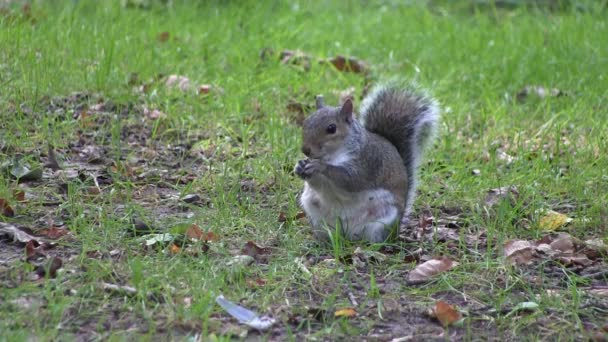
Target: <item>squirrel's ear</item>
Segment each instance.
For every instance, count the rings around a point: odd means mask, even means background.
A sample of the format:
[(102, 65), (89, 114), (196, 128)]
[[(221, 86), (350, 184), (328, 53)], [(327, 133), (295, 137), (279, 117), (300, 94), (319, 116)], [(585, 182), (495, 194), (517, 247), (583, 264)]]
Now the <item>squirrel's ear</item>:
[(340, 116), (344, 118), (346, 122), (351, 122), (353, 115), (353, 104), (351, 99), (347, 98), (343, 104), (341, 109), (340, 112)]
[(322, 108), (323, 106), (324, 108), (324, 99), (322, 95), (317, 95), (316, 98), (316, 108), (317, 110)]

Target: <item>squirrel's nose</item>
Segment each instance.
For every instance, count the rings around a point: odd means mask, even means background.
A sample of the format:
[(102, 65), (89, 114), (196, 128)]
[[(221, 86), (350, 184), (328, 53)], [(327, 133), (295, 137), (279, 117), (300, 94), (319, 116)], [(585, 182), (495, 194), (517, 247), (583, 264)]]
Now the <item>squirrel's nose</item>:
[(311, 152), (311, 148), (306, 146), (303, 146), (302, 148), (302, 152), (308, 157), (309, 157)]

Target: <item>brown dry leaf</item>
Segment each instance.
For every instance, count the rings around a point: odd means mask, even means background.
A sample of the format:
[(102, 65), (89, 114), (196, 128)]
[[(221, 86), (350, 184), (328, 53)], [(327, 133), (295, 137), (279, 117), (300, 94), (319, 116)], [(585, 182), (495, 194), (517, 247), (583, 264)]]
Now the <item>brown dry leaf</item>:
[(212, 85), (205, 84), (201, 84), (203, 85), (199, 85), (197, 91), (198, 94), (201, 95), (210, 93), (212, 87), (210, 86)]
[(322, 63), (329, 63), (333, 65), (337, 70), (345, 72), (363, 73), (367, 73), (369, 71), (369, 67), (365, 62), (353, 57), (347, 57), (340, 55), (334, 57), (326, 60), (319, 61)]
[(260, 255), (263, 255), (271, 253), (270, 252), (269, 248), (264, 248), (260, 247), (252, 241), (248, 241), (242, 249), (242, 254), (250, 256), (255, 258), (256, 257)]
[(173, 243), (172, 243), (169, 248), (170, 253), (175, 254), (176, 254), (180, 253), (181, 249), (180, 247)]
[(13, 191), (13, 196), (16, 201), (21, 202), (25, 202), (25, 192), (21, 190), (17, 190), (17, 189)]
[(357, 314), (356, 310), (353, 308), (348, 307), (350, 308), (345, 308), (336, 310), (334, 314), (334, 317), (338, 318), (341, 317), (351, 318), (356, 316)]
[(554, 231), (564, 226), (572, 221), (572, 218), (570, 218), (566, 215), (557, 212), (552, 210), (548, 210), (550, 211), (545, 212), (543, 217), (539, 220), (539, 226), (542, 230), (549, 231)]
[(535, 246), (528, 241), (522, 240), (511, 240), (506, 242), (503, 250), (503, 254), (508, 261), (512, 264), (519, 265), (526, 265), (531, 263), (533, 258), (535, 254)]
[(203, 232), (199, 226), (195, 224), (192, 224), (186, 231), (185, 235), (189, 238), (191, 239), (198, 240), (202, 238), (203, 234)]
[(460, 320), (461, 316), (458, 310), (455, 309), (455, 307), (441, 300), (436, 302), (435, 306), (432, 310), (432, 315), (439, 320), (441, 324), (445, 327), (459, 320)]
[(299, 220), (305, 218), (306, 218), (306, 216), (305, 212), (298, 212), (295, 217), (297, 219), (295, 220)]
[(574, 240), (569, 234), (561, 233), (548, 245), (550, 246), (552, 250), (563, 253), (572, 253), (575, 251)]
[(208, 232), (203, 232), (199, 226), (195, 224), (193, 224), (187, 229), (186, 234), (186, 236), (191, 239), (204, 241), (206, 242), (213, 241), (217, 241), (218, 239), (217, 235), (210, 231)]
[(279, 222), (286, 222), (287, 220), (286, 215), (285, 213), (281, 211), (279, 214), (278, 221)]
[(170, 36), (170, 33), (166, 31), (165, 31), (158, 34), (157, 38), (159, 42), (163, 43), (169, 40)]
[(413, 283), (423, 282), (428, 280), (434, 276), (449, 270), (458, 265), (458, 263), (446, 257), (440, 257), (438, 258), (434, 258), (416, 266), (415, 269), (409, 272), (407, 279), (408, 282)]
[(46, 264), (47, 265), (40, 265), (36, 267), (35, 271), (38, 276), (42, 278), (42, 277), (49, 276), (49, 278), (56, 278), (57, 274), (57, 272), (63, 265), (63, 261), (58, 257), (53, 257), (53, 258), (49, 260)]
[(52, 225), (49, 228), (43, 229), (38, 232), (40, 235), (45, 236), (51, 239), (58, 239), (70, 233), (69, 230)]
[(556, 259), (562, 263), (566, 266), (587, 266), (593, 263), (590, 259), (588, 259), (586, 255), (580, 254), (573, 254), (571, 255), (559, 255)]
[(26, 259), (28, 259), (28, 260), (35, 257), (37, 254), (35, 243), (35, 240), (31, 240), (27, 242), (25, 247)]
[(7, 200), (0, 198), (0, 213), (2, 216), (9, 217), (14, 217), (15, 214), (13, 209), (12, 208), (9, 204)]

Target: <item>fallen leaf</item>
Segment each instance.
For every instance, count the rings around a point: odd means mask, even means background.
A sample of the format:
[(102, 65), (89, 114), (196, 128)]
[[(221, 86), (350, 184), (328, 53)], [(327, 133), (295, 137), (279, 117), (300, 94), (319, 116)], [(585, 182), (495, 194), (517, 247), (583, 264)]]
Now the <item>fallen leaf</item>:
[(246, 281), (249, 287), (261, 287), (265, 286), (267, 282), (265, 279), (257, 278), (255, 279), (247, 279), (247, 281)]
[(8, 235), (13, 237), (13, 241), (17, 241), (22, 243), (26, 243), (33, 240), (37, 242), (37, 238), (21, 230), (13, 225), (2, 222), (0, 222), (0, 235)]
[(42, 179), (43, 172), (42, 168), (38, 168), (38, 167), (31, 169), (29, 165), (25, 163), (17, 162), (10, 170), (11, 175), (20, 181), (33, 181)]
[(195, 224), (192, 224), (186, 231), (185, 233), (187, 237), (192, 239), (199, 240), (203, 235), (203, 233), (199, 226)]
[(197, 92), (199, 95), (206, 94), (210, 93), (212, 86), (208, 84), (203, 84), (198, 86)]
[(426, 281), (430, 279), (434, 276), (449, 270), (458, 265), (458, 263), (446, 257), (441, 257), (437, 258), (434, 258), (416, 266), (414, 270), (410, 271), (406, 280), (411, 283), (417, 283)]
[(163, 43), (169, 40), (170, 36), (170, 33), (166, 31), (165, 31), (158, 34), (157, 39), (158, 41)]
[(256, 257), (260, 255), (263, 255), (271, 253), (270, 252), (269, 248), (264, 248), (260, 247), (252, 241), (248, 241), (244, 246), (241, 251), (244, 255), (247, 255), (255, 258)]
[(13, 196), (16, 201), (20, 202), (24, 202), (25, 200), (25, 192), (21, 190), (17, 190), (17, 189), (13, 191)]
[(554, 231), (564, 226), (572, 221), (572, 218), (570, 218), (566, 215), (557, 212), (552, 210), (550, 210), (545, 212), (543, 218), (542, 216), (539, 222), (539, 226), (542, 230), (549, 231)]
[(531, 263), (535, 253), (535, 246), (528, 241), (522, 240), (510, 240), (505, 243), (503, 250), (503, 254), (506, 258), (511, 264), (522, 265), (526, 265)]
[(370, 70), (366, 63), (356, 58), (352, 57), (347, 57), (340, 55), (334, 57), (326, 60), (321, 60), (320, 63), (329, 63), (333, 65), (337, 70), (345, 72), (362, 73), (366, 73)]
[(342, 317), (351, 318), (356, 316), (357, 314), (356, 310), (353, 308), (345, 308), (337, 310), (336, 310), (334, 314), (334, 317)]
[(51, 225), (51, 227), (44, 229), (40, 230), (38, 233), (43, 236), (45, 236), (51, 239), (57, 239), (70, 233), (69, 230)]
[(35, 272), (38, 276), (42, 278), (46, 276), (50, 278), (56, 278), (57, 274), (57, 272), (63, 265), (63, 261), (58, 257), (53, 257), (44, 265), (40, 265), (36, 267)]
[(460, 320), (461, 316), (458, 310), (456, 310), (452, 305), (440, 300), (436, 302), (435, 306), (432, 310), (433, 316), (439, 320), (442, 325), (446, 327), (455, 322)]
[(205, 242), (214, 241), (218, 240), (218, 237), (212, 232), (203, 232), (199, 226), (195, 224), (193, 224), (186, 230), (185, 234), (187, 237), (191, 239), (205, 241)]
[(173, 254), (178, 254), (181, 250), (181, 248), (175, 244), (173, 242), (170, 246), (169, 251)]
[(558, 252), (565, 253), (573, 253), (575, 250), (574, 242), (572, 237), (568, 234), (562, 233), (560, 233), (549, 245), (553, 250)]
[(35, 240), (31, 240), (27, 242), (25, 247), (26, 259), (29, 260), (35, 257), (37, 254), (35, 243)]
[[(279, 222), (286, 222), (287, 220), (286, 215), (285, 213), (281, 211), (279, 214), (278, 221)], [(0, 202), (0, 203), (3, 203), (1, 202)], [(0, 200), (1, 201), (3, 200)]]
[(14, 217), (15, 214), (13, 209), (12, 208), (9, 204), (7, 200), (0, 198), (0, 213), (2, 216), (9, 217)]
[(586, 255), (579, 254), (576, 254), (572, 255), (560, 255), (555, 258), (566, 266), (576, 265), (583, 266), (587, 266), (593, 263), (590, 259), (588, 259)]

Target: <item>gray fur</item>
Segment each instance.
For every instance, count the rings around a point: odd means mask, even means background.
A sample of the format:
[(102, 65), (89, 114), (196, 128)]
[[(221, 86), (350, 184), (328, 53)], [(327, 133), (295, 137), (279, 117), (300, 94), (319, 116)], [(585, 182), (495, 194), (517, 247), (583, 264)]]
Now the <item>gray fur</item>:
[(405, 215), (409, 214), (415, 197), (417, 182), (417, 172), (424, 150), (434, 138), (440, 115), (437, 101), (418, 90), (414, 90), (411, 86), (401, 87), (395, 84), (376, 86), (361, 104), (360, 119), (364, 127), (369, 131), (384, 137), (396, 147), (403, 160), (408, 176), (408, 191), (406, 202)]

